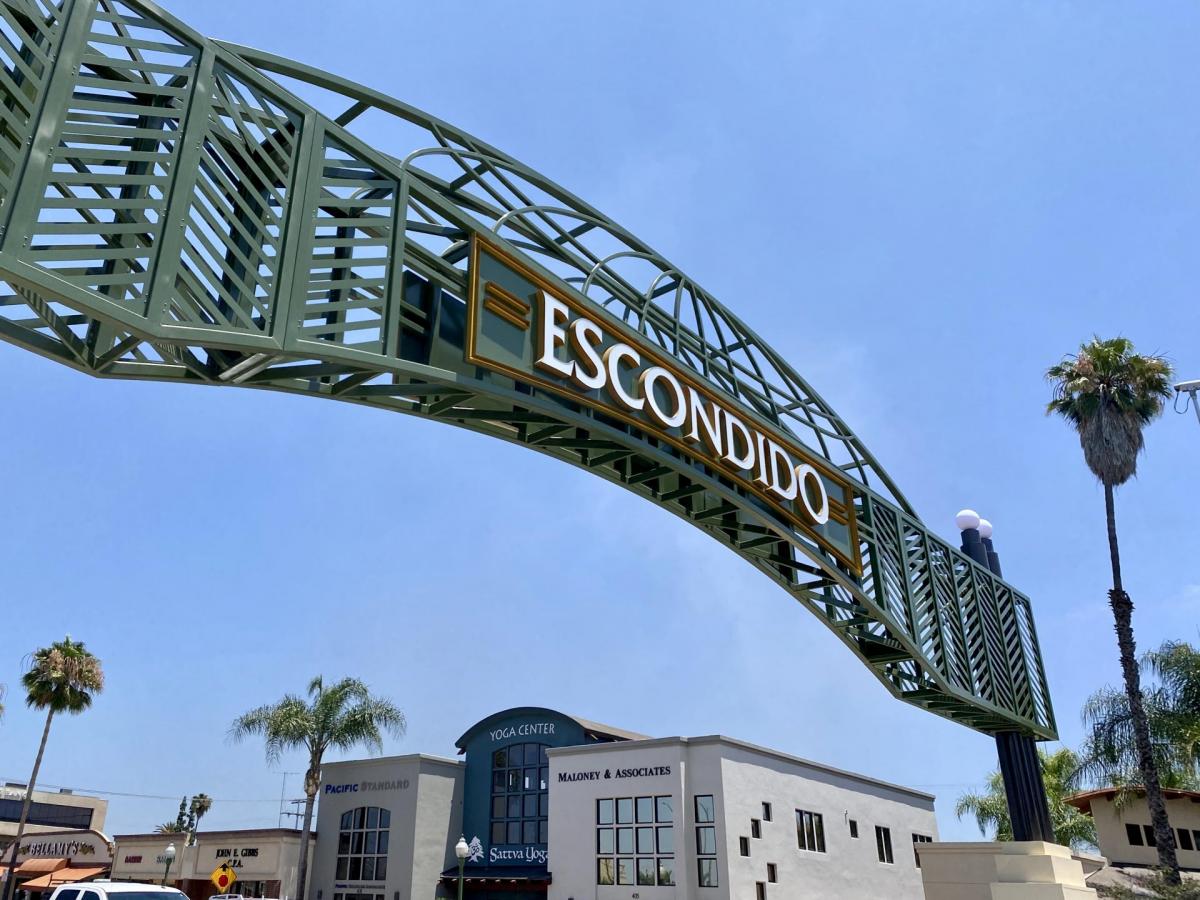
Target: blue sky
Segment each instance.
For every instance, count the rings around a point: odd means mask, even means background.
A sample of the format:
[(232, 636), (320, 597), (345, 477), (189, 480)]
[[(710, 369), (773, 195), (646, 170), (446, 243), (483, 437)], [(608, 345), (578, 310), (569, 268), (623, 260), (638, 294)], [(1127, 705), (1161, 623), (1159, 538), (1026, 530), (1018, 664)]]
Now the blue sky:
[[(202, 32), (321, 65), (451, 120), (547, 174), (661, 250), (766, 337), (855, 428), (933, 529), (953, 538), (953, 513), (971, 505), (993, 521), (1006, 576), (1032, 596), (1063, 740), (1078, 743), (1082, 699), (1119, 676), (1110, 613), (1102, 498), (1067, 427), (1044, 417), (1043, 369), (1093, 333), (1126, 335), (1200, 378), (1200, 133), (1199, 8), (1193, 4), (860, 2), (746, 3), (671, 2), (414, 4), (301, 2), (191, 3), (166, 6)], [(654, 735), (722, 733), (936, 792), (942, 837), (973, 839), (975, 825), (953, 819), (953, 800), (996, 765), (992, 740), (895, 701), (828, 631), (760, 574), (678, 519), (580, 471), (471, 433), (383, 412), (271, 393), (96, 381), (0, 344), (5, 465), (1, 681), (16, 687), (25, 653), (68, 632), (104, 657), (109, 685), (91, 713), (55, 724), (43, 770), (44, 783), (113, 792), (108, 831), (141, 831), (173, 816), (180, 795), (204, 791), (216, 798), (208, 827), (274, 826), (283, 773), (303, 770), (300, 756), (268, 769), (260, 745), (229, 746), (224, 732), (238, 712), (301, 688), (313, 674), (358, 674), (408, 712), (409, 734), (386, 750), (451, 754), (456, 736), (481, 716), (512, 705), (541, 704)], [(1151, 428), (1138, 479), (1117, 495), (1125, 571), (1142, 648), (1169, 638), (1197, 639), (1200, 585), (1194, 529), (1200, 425), (1170, 412)], [(42, 722), (11, 692), (0, 734), (0, 778), (27, 778)]]

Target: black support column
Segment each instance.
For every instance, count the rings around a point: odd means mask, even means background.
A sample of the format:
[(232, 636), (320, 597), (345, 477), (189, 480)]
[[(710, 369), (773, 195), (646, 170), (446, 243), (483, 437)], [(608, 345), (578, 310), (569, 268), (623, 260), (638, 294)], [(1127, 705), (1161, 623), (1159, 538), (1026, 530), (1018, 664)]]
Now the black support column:
[[(1014, 841), (1041, 841), (1056, 843), (1048, 805), (1036, 743), (1030, 735), (1017, 731), (1006, 731), (995, 734), (1001, 774), (1003, 779)], [(976, 562), (998, 576), (1001, 576), (1000, 561), (992, 543), (989, 527), (985, 538), (977, 527), (962, 528), (962, 550)]]

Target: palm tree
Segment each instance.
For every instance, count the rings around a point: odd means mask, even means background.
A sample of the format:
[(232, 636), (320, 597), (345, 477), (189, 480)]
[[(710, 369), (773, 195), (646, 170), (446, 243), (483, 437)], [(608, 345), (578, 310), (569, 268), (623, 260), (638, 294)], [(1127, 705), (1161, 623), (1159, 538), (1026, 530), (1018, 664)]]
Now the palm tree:
[(306, 798), (298, 870), (297, 900), (305, 900), (308, 848), (315, 799), (320, 783), (322, 759), (327, 749), (349, 750), (363, 744), (374, 752), (382, 752), (381, 729), (397, 737), (403, 736), (406, 726), (404, 714), (389, 700), (372, 696), (364, 683), (359, 679), (345, 678), (327, 688), (319, 675), (308, 685), (308, 699), (289, 694), (277, 703), (265, 705), (246, 713), (235, 720), (230, 730), (230, 737), (237, 742), (252, 734), (264, 737), (268, 762), (275, 764), (285, 750), (304, 749), (309, 754), (304, 786)]
[(199, 823), (205, 814), (211, 809), (213, 802), (211, 797), (204, 793), (200, 793), (192, 797), (189, 810), (190, 814), (189, 819), (191, 826), (191, 842), (195, 843), (195, 833), (198, 829)]
[(1161, 414), (1165, 400), (1170, 394), (1171, 367), (1165, 359), (1135, 354), (1132, 342), (1124, 338), (1105, 340), (1096, 337), (1045, 373), (1053, 385), (1053, 398), (1047, 406), (1047, 414), (1058, 413), (1077, 431), (1087, 466), (1104, 486), (1107, 526), (1113, 582), (1108, 598), (1114, 617), (1121, 663), (1142, 779), (1152, 818), (1159, 861), (1171, 882), (1181, 882), (1173, 837), (1163, 800), (1143, 704), (1132, 624), (1132, 602), (1122, 584), (1114, 505), (1114, 489), (1135, 475), (1138, 457), (1144, 446), (1143, 429)]
[[(1157, 678), (1157, 682), (1143, 688), (1142, 695), (1160, 787), (1193, 790), (1200, 789), (1200, 651), (1185, 642), (1170, 641), (1142, 656), (1141, 666)], [(1117, 806), (1125, 806), (1142, 788), (1142, 779), (1128, 698), (1125, 692), (1106, 687), (1092, 694), (1084, 705), (1082, 717), (1090, 733), (1081, 751), (1081, 766), (1076, 778), (1077, 783), (1118, 787)]]
[(15, 880), (11, 875), (26, 825), (33, 793), (44, 754), (53, 717), (58, 713), (79, 714), (91, 706), (94, 696), (103, 690), (104, 676), (101, 661), (88, 651), (82, 642), (74, 642), (68, 635), (64, 640), (36, 650), (32, 655), (29, 670), (21, 677), (26, 693), (26, 703), (29, 707), (47, 711), (46, 720), (32, 772), (22, 805), (16, 836), (11, 847), (8, 878), (3, 895), (6, 900), (11, 898)]
[[(1056, 842), (1076, 850), (1097, 846), (1094, 820), (1066, 803), (1066, 798), (1074, 793), (1071, 780), (1080, 762), (1069, 748), (1063, 747), (1051, 753), (1039, 747), (1038, 751)], [(993, 834), (996, 841), (1012, 841), (1013, 837), (1002, 773), (995, 771), (988, 776), (986, 794), (967, 793), (960, 797), (954, 811), (959, 819), (969, 814), (974, 817), (983, 835)]]

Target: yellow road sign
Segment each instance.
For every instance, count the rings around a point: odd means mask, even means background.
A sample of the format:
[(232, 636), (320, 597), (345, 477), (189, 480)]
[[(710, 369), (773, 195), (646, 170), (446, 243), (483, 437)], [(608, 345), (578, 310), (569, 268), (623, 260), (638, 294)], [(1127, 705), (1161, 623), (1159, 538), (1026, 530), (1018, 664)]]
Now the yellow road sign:
[(227, 864), (224, 863), (212, 872), (211, 879), (212, 883), (223, 893), (228, 891), (237, 880), (236, 872)]

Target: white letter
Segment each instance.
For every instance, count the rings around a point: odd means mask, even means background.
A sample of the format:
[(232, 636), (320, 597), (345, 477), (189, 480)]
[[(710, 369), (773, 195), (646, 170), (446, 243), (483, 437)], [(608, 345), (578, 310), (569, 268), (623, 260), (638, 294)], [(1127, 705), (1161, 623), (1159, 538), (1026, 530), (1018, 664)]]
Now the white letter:
[(690, 385), (687, 389), (689, 400), (688, 404), (690, 423), (685, 436), (687, 440), (698, 443), (702, 442), (714, 456), (721, 457), (723, 450), (721, 427), (721, 408), (714, 402), (709, 403), (710, 415), (706, 416), (701, 395)]
[(559, 321), (566, 322), (569, 318), (569, 309), (565, 304), (542, 291), (542, 315), (539, 332), (542, 354), (536, 361), (536, 365), (569, 377), (573, 374), (575, 367), (573, 362), (559, 360), (555, 354), (555, 348), (565, 341), (566, 333), (564, 328), (560, 327)]
[(638, 367), (641, 362), (640, 355), (628, 345), (623, 343), (618, 343), (607, 349), (604, 354), (604, 359), (608, 373), (608, 388), (616, 400), (631, 410), (640, 411), (644, 405), (644, 399), (634, 397), (627, 393), (620, 377), (619, 367), (620, 361), (624, 358), (631, 360), (632, 367)]
[[(644, 370), (639, 379), (639, 390), (647, 404), (646, 411), (650, 418), (665, 428), (677, 428), (685, 423), (688, 411), (682, 387), (678, 379), (666, 369), (660, 366), (655, 366)], [(668, 393), (673, 396), (674, 410), (669, 416), (660, 408), (653, 384), (662, 379), (668, 387)]]
[[(786, 451), (772, 440), (768, 439), (768, 451), (770, 458), (770, 481), (767, 488), (783, 500), (792, 500), (796, 497), (798, 488), (798, 477), (791, 460)], [(786, 473), (789, 478), (789, 483), (785, 486), (780, 484), (781, 473)]]
[[(829, 499), (822, 479), (812, 465), (802, 464), (795, 468), (799, 497), (805, 508), (816, 524), (823, 525), (829, 521)], [(815, 486), (820, 502), (818, 510), (813, 508), (806, 482), (809, 479)]]
[[(722, 458), (741, 470), (748, 470), (753, 467), (755, 460), (755, 448), (751, 434), (745, 424), (735, 414), (725, 411), (725, 453)], [(734, 434), (735, 430), (739, 433), (741, 440), (745, 447), (745, 455), (740, 458), (737, 454), (737, 441)]]
[(769, 486), (769, 480), (767, 472), (768, 464), (767, 454), (765, 445), (767, 440), (763, 434), (756, 430), (754, 434), (756, 449), (757, 462), (754, 474), (754, 480), (762, 485)]
[[(570, 344), (576, 355), (585, 359), (591, 367), (592, 374), (585, 373), (583, 367), (579, 362), (574, 362), (572, 380), (586, 389), (595, 390), (601, 389), (606, 381), (606, 373), (595, 345), (603, 339), (603, 333), (598, 325), (589, 319), (579, 317), (570, 325)], [(585, 335), (590, 335), (594, 342), (590, 342)]]

